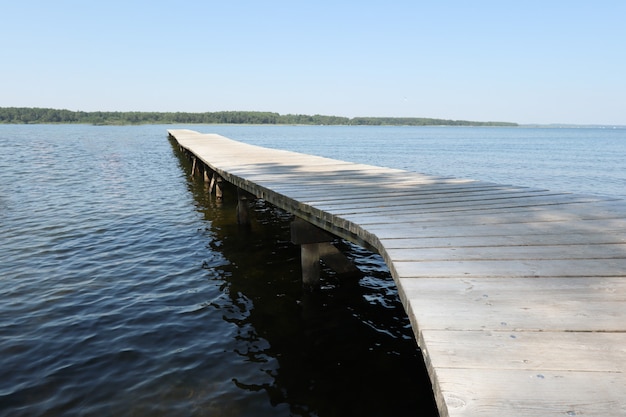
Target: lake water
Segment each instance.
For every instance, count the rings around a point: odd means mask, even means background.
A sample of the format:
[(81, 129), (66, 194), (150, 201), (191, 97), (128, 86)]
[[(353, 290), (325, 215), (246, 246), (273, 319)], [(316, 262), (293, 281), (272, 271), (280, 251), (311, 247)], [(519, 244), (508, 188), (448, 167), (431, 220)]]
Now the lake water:
[[(202, 181), (189, 178), (190, 167), (166, 138), (166, 126), (105, 127), (86, 126), (0, 126), (0, 399), (0, 416), (437, 416), (421, 357), (389, 273), (380, 257), (350, 244), (340, 244), (365, 275), (359, 282), (338, 280), (331, 271), (324, 270), (322, 291), (305, 295), (301, 289), (298, 249), (289, 243), (290, 215), (261, 202), (255, 202), (251, 230), (239, 228), (235, 223), (234, 196), (226, 195), (222, 203), (209, 196)], [(626, 129), (578, 129), (273, 126), (174, 126), (218, 133), (251, 143), (439, 175), (463, 177), (564, 191), (626, 197)]]

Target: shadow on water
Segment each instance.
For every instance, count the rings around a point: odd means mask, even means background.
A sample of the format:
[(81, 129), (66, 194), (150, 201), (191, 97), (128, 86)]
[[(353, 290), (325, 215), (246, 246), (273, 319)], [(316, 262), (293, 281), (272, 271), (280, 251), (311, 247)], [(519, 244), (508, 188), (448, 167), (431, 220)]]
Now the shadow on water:
[[(207, 275), (212, 279), (222, 280), (220, 285), (225, 297), (211, 306), (222, 314), (224, 320), (237, 326), (235, 353), (250, 365), (250, 371), (232, 376), (232, 382), (239, 390), (255, 395), (263, 393), (278, 415), (281, 408), (289, 415), (312, 416), (438, 416), (431, 387), (420, 351), (415, 342), (409, 321), (400, 302), (394, 282), (381, 257), (344, 241), (335, 242), (365, 275), (360, 280), (339, 278), (333, 271), (322, 268), (322, 288), (313, 294), (302, 291), (299, 248), (289, 242), (291, 215), (261, 200), (251, 201), (252, 223), (250, 227), (237, 226), (235, 213), (236, 191), (227, 186), (224, 190), (224, 198), (220, 200), (211, 195), (201, 178), (189, 178), (189, 187), (212, 235), (207, 249), (219, 252), (228, 262), (217, 271), (207, 264)], [(174, 144), (182, 166), (188, 174), (192, 166)]]

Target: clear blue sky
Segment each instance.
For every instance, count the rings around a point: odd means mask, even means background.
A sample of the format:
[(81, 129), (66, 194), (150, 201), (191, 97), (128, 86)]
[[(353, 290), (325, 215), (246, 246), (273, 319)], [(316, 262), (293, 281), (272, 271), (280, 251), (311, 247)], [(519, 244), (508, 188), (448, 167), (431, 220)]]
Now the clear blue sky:
[(191, 111), (251, 110), (326, 115), (422, 117), (528, 123), (626, 124), (626, 0), (426, 1), (292, 1), (199, 0), (155, 1), (116, 0), (100, 1), (2, 0), (0, 32), (0, 107), (49, 107), (76, 110)]

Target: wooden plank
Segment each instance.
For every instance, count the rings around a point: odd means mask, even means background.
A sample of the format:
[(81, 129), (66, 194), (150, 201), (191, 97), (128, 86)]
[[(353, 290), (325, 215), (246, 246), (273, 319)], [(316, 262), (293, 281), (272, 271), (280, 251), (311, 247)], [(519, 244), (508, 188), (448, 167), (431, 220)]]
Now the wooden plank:
[(437, 277), (441, 278), (460, 277), (516, 278), (521, 277), (571, 277), (622, 276), (626, 275), (626, 258), (618, 259), (576, 259), (554, 260), (490, 260), (468, 261), (397, 261), (392, 259), (390, 269), (397, 276), (415, 278), (425, 278)]
[[(504, 200), (522, 198), (531, 198), (547, 196), (557, 196), (562, 194), (545, 191), (535, 190), (509, 189), (497, 189), (493, 190), (476, 191), (474, 192), (464, 190), (460, 192), (419, 194), (421, 193), (409, 194), (402, 194), (380, 197), (378, 193), (367, 195), (359, 199), (355, 198), (339, 201), (327, 202), (305, 201), (305, 202), (323, 210), (331, 210), (335, 212), (342, 212), (347, 209), (352, 209), (356, 207), (360, 209), (391, 207), (417, 206), (462, 203), (481, 201)], [(412, 199), (413, 195), (416, 199)]]
[[(300, 184), (292, 185), (282, 182), (275, 185), (283, 192), (287, 192), (290, 195), (308, 203), (321, 202), (319, 203), (372, 197), (383, 199), (390, 196), (401, 196), (399, 195), (411, 196), (445, 194), (467, 191), (467, 192), (497, 190), (506, 190), (512, 188), (501, 186), (474, 182), (460, 183), (451, 183), (445, 182), (423, 186), (418, 185), (410, 187), (389, 187), (383, 186), (379, 183), (361, 187), (350, 186), (350, 184), (340, 184), (323, 188), (315, 187), (303, 189)], [(388, 184), (394, 184), (392, 180)], [(274, 176), (273, 180), (277, 180)]]
[(488, 241), (477, 239), (473, 236), (457, 236), (452, 239), (448, 236), (437, 237), (435, 236), (396, 238), (385, 238), (380, 240), (382, 246), (388, 252), (394, 249), (419, 248), (447, 248), (454, 247), (459, 248), (493, 246), (498, 246), (502, 247), (511, 246), (548, 246), (565, 244), (572, 245), (621, 244), (626, 243), (626, 237), (624, 233), (616, 230), (612, 233), (607, 232), (603, 233), (573, 233), (547, 234), (539, 233), (535, 234), (517, 235), (513, 238), (509, 235), (504, 234), (491, 236), (488, 237)]
[(370, 225), (366, 228), (369, 233), (375, 234), (381, 239), (423, 237), (467, 237), (472, 236), (479, 240), (487, 241), (486, 237), (495, 236), (509, 236), (513, 240), (520, 236), (539, 234), (580, 234), (617, 233), (624, 234), (625, 224), (624, 220), (618, 219), (614, 220), (588, 220), (576, 222), (538, 222), (495, 224), (482, 224), (454, 225), (450, 226), (439, 224), (430, 225), (421, 223), (418, 228), (402, 224), (384, 224)]
[(417, 248), (387, 249), (387, 256), (395, 262), (449, 261), (473, 261), (496, 260), (506, 261), (511, 260), (558, 260), (581, 259), (621, 259), (626, 258), (626, 243), (618, 244), (586, 244), (569, 245), (567, 244), (555, 245), (531, 246), (485, 246), (434, 248)]
[[(444, 415), (454, 416), (495, 415), (610, 415), (626, 406), (623, 394), (626, 383), (626, 333), (523, 332), (491, 331), (468, 332), (427, 330), (422, 332), (421, 343), (425, 352), (427, 366), (437, 382), (436, 393)], [(597, 384), (598, 390), (588, 389), (591, 384)], [(512, 401), (516, 406), (511, 409)]]
[(398, 278), (399, 292), (416, 333), (428, 330), (490, 331), (614, 332), (626, 332), (626, 277), (598, 277), (573, 278), (521, 278), (509, 277), (505, 280), (484, 278), (422, 278), (418, 279)]
[[(455, 201), (423, 202), (408, 202), (401, 204), (390, 205), (382, 203), (375, 207), (358, 207), (339, 209), (331, 209), (335, 215), (344, 216), (353, 214), (364, 213), (386, 215), (390, 213), (398, 212), (405, 213), (410, 210), (416, 213), (439, 213), (447, 211), (452, 212), (456, 212), (460, 215), (464, 212), (472, 210), (492, 209), (496, 208), (503, 209), (507, 209), (521, 207), (530, 207), (543, 205), (548, 206), (556, 206), (564, 204), (581, 203), (590, 203), (598, 200), (592, 197), (573, 196), (553, 193), (533, 196), (528, 195), (515, 198), (508, 196), (482, 200), (478, 199), (474, 201), (466, 201), (459, 199)], [(325, 212), (325, 206), (315, 207)]]
[(444, 223), (448, 225), (491, 224), (536, 222), (595, 220), (605, 219), (609, 220), (618, 219), (626, 220), (626, 216), (623, 210), (615, 209), (606, 209), (601, 204), (584, 202), (575, 204), (562, 204), (557, 211), (552, 205), (534, 206), (526, 206), (510, 208), (486, 208), (479, 210), (465, 211), (460, 217), (458, 212), (418, 213), (409, 211), (397, 212), (389, 212), (383, 215), (367, 213), (359, 214), (352, 214), (344, 217), (356, 222), (365, 227), (377, 224), (401, 224), (419, 227), (419, 223), (427, 223), (431, 225), (438, 223)]
[(617, 372), (626, 374), (626, 333), (592, 332), (556, 332), (546, 331), (542, 332), (524, 331), (469, 331), (423, 330), (420, 344), (427, 347), (428, 353), (432, 366), (440, 368), (489, 369), (512, 370), (529, 370), (539, 372), (554, 371), (599, 372)]
[(437, 383), (436, 393), (442, 410), (441, 415), (456, 416), (505, 416), (620, 415), (626, 410), (626, 398), (623, 394), (626, 383), (626, 333), (565, 333), (543, 332), (479, 332), (423, 331), (421, 344), (425, 345), (427, 365)]
[(626, 416), (626, 376), (622, 373), (607, 372), (603, 373), (552, 371), (539, 373), (532, 371), (494, 370), (470, 370), (462, 368), (438, 368), (434, 378), (436, 382), (436, 397), (442, 417), (500, 417), (504, 416), (545, 417), (583, 416), (591, 417)]

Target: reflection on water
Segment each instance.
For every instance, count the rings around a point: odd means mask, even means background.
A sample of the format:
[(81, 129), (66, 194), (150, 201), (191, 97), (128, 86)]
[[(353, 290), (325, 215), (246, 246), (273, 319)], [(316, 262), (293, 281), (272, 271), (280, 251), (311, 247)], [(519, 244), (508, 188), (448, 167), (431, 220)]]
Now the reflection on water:
[[(432, 393), (421, 355), (414, 341), (409, 322), (399, 300), (395, 285), (381, 257), (343, 241), (337, 242), (365, 274), (360, 281), (354, 279), (342, 280), (327, 268), (322, 271), (322, 290), (311, 294), (302, 291), (298, 248), (289, 242), (289, 226), (292, 216), (262, 201), (252, 203), (254, 221), (249, 229), (236, 224), (234, 190), (226, 188), (224, 200), (220, 202), (208, 193), (202, 180), (190, 180), (190, 186), (200, 210), (210, 222), (213, 239), (209, 247), (224, 254), (229, 263), (220, 268), (219, 275), (224, 281), (221, 288), (228, 297), (212, 305), (222, 312), (224, 320), (237, 325), (235, 352), (256, 370), (245, 375), (234, 375), (232, 380), (239, 389), (247, 392), (264, 394), (272, 405), (295, 415), (344, 416), (352, 415), (367, 416), (437, 416)], [(181, 159), (188, 172), (189, 163)]]

